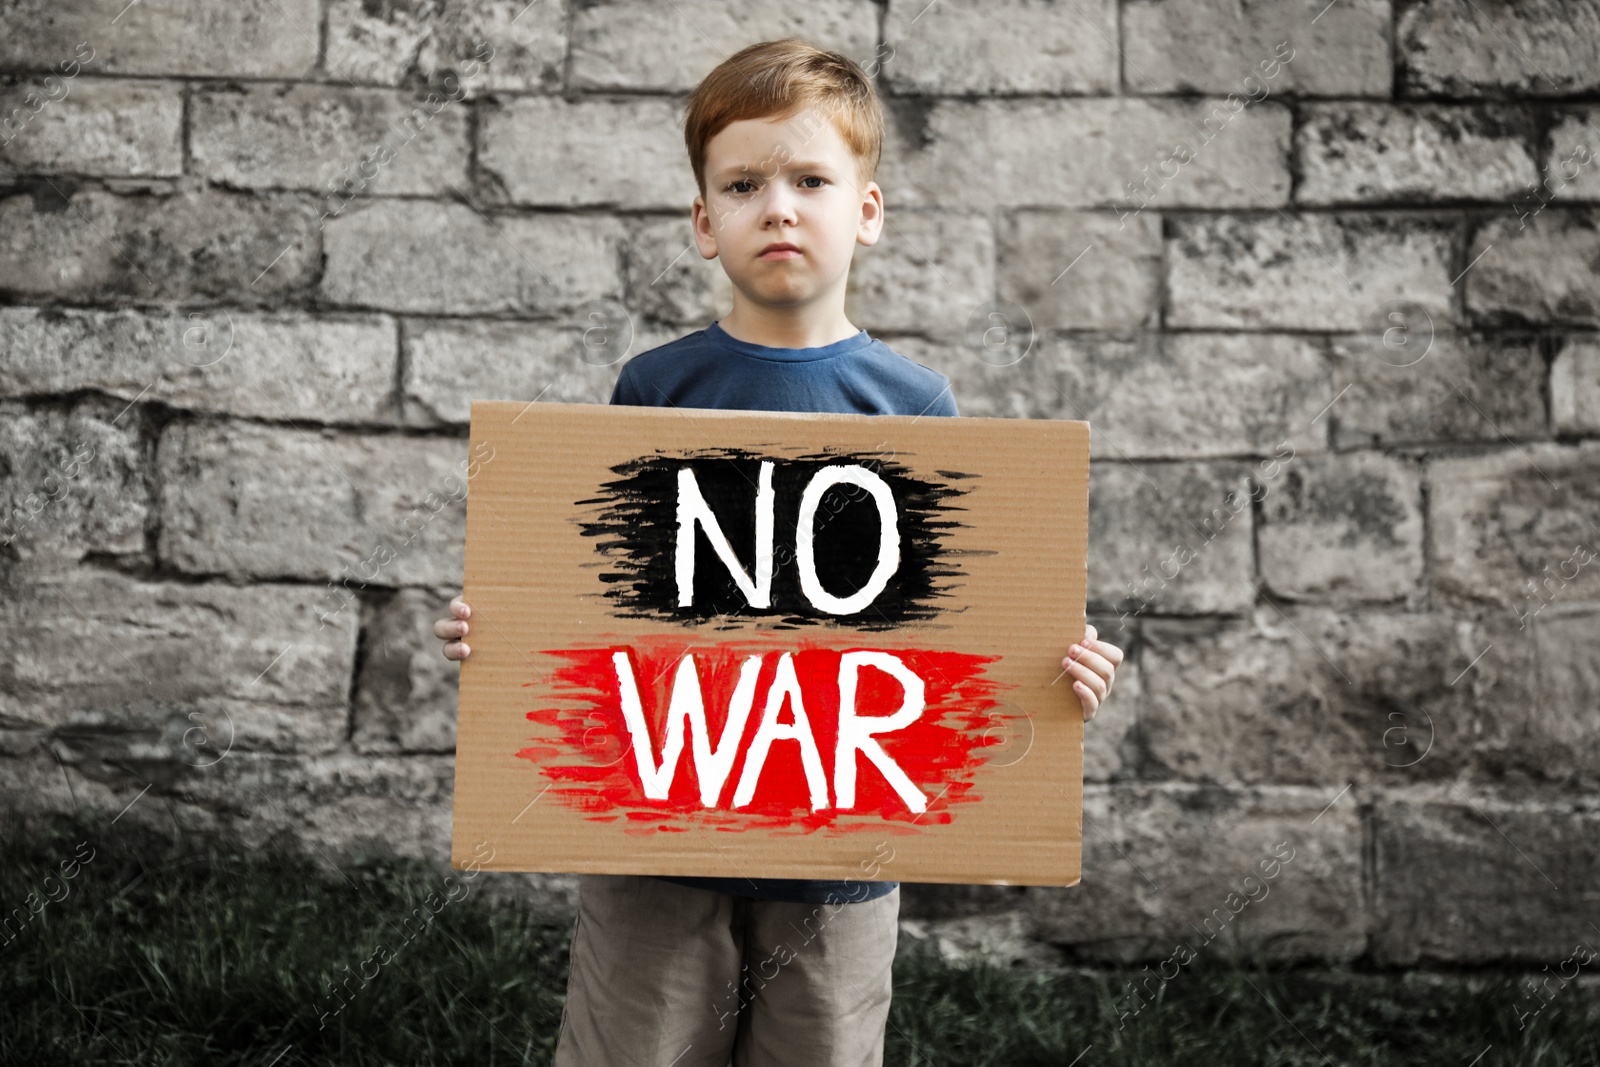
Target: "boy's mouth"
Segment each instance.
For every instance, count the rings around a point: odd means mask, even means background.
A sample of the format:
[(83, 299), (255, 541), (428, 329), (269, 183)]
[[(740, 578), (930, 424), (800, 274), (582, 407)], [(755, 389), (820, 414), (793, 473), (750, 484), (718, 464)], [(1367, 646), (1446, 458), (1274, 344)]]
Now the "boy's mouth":
[(798, 247), (787, 243), (774, 243), (763, 249), (758, 258), (766, 260), (776, 260), (794, 258), (803, 254)]

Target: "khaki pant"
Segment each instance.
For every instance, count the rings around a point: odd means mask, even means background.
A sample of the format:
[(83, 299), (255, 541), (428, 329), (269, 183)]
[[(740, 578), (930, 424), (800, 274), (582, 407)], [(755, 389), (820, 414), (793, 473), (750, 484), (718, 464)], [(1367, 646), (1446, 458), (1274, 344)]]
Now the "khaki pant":
[(881, 1067), (898, 929), (899, 888), (876, 900), (834, 905), (755, 900), (638, 876), (582, 875), (571, 952), (571, 970), (554, 1067), (728, 1067), (783, 1067)]

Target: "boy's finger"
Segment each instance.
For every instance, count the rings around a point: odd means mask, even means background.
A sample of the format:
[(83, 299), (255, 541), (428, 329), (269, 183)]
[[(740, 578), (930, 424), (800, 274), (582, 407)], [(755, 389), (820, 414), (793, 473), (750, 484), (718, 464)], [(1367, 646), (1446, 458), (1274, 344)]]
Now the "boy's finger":
[(1108, 693), (1110, 684), (1106, 678), (1096, 673), (1086, 665), (1079, 663), (1072, 663), (1067, 668), (1074, 678), (1073, 690), (1081, 694), (1086, 690), (1090, 692), (1099, 700), (1103, 700)]
[(1124, 649), (1104, 641), (1096, 640), (1091, 643), (1095, 650), (1115, 665), (1120, 665), (1124, 659)]
[(1110, 675), (1114, 669), (1114, 664), (1099, 653), (1077, 645), (1079, 650), (1076, 654), (1069, 651), (1069, 655), (1063, 660), (1063, 665), (1076, 662), (1084, 665), (1102, 675)]
[(1100, 700), (1089, 687), (1081, 682), (1077, 682), (1074, 686), (1080, 697), (1084, 722), (1088, 722), (1096, 713), (1100, 704)]

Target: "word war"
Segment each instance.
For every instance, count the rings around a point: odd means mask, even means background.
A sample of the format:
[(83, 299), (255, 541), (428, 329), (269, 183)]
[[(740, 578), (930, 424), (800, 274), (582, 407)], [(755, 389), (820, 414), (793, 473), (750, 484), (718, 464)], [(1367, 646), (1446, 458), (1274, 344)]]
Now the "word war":
[(795, 650), (766, 637), (698, 648), (682, 635), (656, 635), (605, 648), (545, 650), (566, 662), (552, 677), (562, 706), (534, 710), (528, 719), (557, 729), (556, 739), (518, 753), (539, 763), (560, 798), (599, 819), (661, 820), (661, 828), (686, 827), (688, 814), (723, 816), (722, 825), (735, 825), (737, 816), (753, 817), (754, 825), (808, 829), (839, 825), (842, 816), (867, 813), (893, 821), (948, 822), (948, 806), (967, 799), (985, 747), (1004, 743), (993, 731), (1000, 685), (984, 676), (984, 666), (996, 657), (933, 650), (840, 648), (807, 642)]

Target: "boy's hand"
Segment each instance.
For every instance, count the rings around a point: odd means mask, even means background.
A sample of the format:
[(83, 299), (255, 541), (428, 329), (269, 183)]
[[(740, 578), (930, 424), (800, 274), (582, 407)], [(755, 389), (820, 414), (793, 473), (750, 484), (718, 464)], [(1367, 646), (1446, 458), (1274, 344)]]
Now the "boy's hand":
[(470, 654), (470, 647), (461, 640), (468, 632), (468, 624), (466, 620), (470, 617), (471, 609), (460, 595), (450, 601), (451, 617), (437, 620), (433, 628), (435, 636), (444, 640), (443, 653), (448, 660), (465, 660)]
[(1065, 673), (1070, 673), (1074, 678), (1073, 689), (1080, 699), (1084, 721), (1088, 722), (1108, 696), (1117, 666), (1122, 663), (1124, 654), (1121, 648), (1097, 639), (1095, 627), (1088, 625), (1082, 645), (1072, 645), (1062, 663)]

